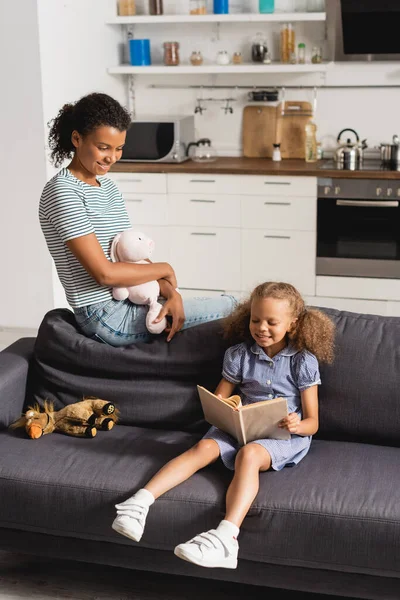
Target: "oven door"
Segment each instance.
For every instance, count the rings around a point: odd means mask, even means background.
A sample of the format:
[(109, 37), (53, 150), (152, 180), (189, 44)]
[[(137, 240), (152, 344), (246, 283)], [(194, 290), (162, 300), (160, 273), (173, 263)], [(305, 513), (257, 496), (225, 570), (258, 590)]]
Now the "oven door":
[(396, 199), (380, 199), (370, 200), (327, 198), (318, 198), (317, 235), (317, 258), (316, 271), (317, 275), (325, 275), (380, 278), (400, 278), (400, 202)]

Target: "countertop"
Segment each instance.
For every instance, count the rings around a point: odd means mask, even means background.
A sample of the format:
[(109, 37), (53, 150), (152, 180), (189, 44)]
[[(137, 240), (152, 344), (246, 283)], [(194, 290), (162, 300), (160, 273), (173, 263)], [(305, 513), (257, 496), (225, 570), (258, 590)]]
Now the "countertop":
[(287, 159), (280, 162), (275, 162), (270, 159), (258, 158), (230, 157), (220, 157), (213, 163), (200, 163), (189, 160), (179, 164), (142, 162), (132, 163), (120, 162), (115, 164), (109, 171), (113, 172), (138, 173), (187, 173), (210, 174), (227, 174), (234, 175), (238, 174), (257, 175), (307, 176), (315, 177), (336, 178), (367, 179), (377, 179), (400, 180), (400, 171), (381, 170), (349, 171), (320, 168), (330, 162), (322, 160), (316, 163), (307, 163), (303, 160)]

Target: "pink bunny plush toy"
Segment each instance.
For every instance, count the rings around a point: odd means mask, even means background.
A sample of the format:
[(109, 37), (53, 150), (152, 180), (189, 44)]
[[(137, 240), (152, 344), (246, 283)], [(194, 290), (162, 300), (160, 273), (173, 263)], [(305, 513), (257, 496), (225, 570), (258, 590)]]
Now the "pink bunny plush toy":
[[(124, 300), (128, 298), (132, 303), (139, 305), (148, 305), (149, 309), (146, 318), (146, 326), (149, 332), (153, 334), (159, 334), (166, 328), (167, 322), (165, 317), (158, 323), (153, 323), (163, 306), (157, 301), (160, 294), (159, 284), (157, 280), (133, 286), (125, 287), (114, 287), (112, 291), (114, 300)], [(112, 242), (110, 254), (112, 262), (126, 262), (140, 264), (147, 264), (146, 259), (150, 259), (154, 250), (154, 241), (143, 233), (132, 229), (128, 229), (116, 235)]]

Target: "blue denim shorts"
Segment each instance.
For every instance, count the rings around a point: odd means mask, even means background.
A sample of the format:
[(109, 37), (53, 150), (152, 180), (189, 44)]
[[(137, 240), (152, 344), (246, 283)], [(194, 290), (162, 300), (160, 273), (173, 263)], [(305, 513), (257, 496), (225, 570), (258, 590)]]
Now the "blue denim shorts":
[[(111, 298), (110, 300), (74, 309), (75, 317), (80, 328), (86, 336), (116, 347), (129, 345), (141, 341), (149, 341), (159, 336), (151, 335), (146, 328), (146, 317), (148, 310), (148, 306), (136, 305), (127, 300), (118, 301)], [(237, 305), (238, 301), (235, 297), (228, 295), (222, 295), (218, 297), (203, 297), (183, 299), (186, 319), (182, 329), (186, 329), (196, 325), (228, 316)], [(161, 304), (165, 303), (165, 298), (158, 298)]]

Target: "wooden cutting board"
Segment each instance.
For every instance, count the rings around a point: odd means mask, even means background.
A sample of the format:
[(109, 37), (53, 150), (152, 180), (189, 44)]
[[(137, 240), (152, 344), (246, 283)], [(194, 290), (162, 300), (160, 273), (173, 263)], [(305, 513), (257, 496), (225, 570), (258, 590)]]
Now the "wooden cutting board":
[(305, 126), (312, 118), (312, 105), (308, 102), (288, 101), (284, 103), (284, 116), (282, 116), (282, 105), (277, 106), (277, 143), (281, 143), (281, 154), (282, 158), (301, 159), (305, 159)]
[(264, 105), (249, 105), (244, 107), (243, 111), (242, 130), (242, 134), (243, 156), (253, 158), (263, 157), (268, 158), (272, 157), (273, 148), (276, 138), (277, 114), (277, 107)]

